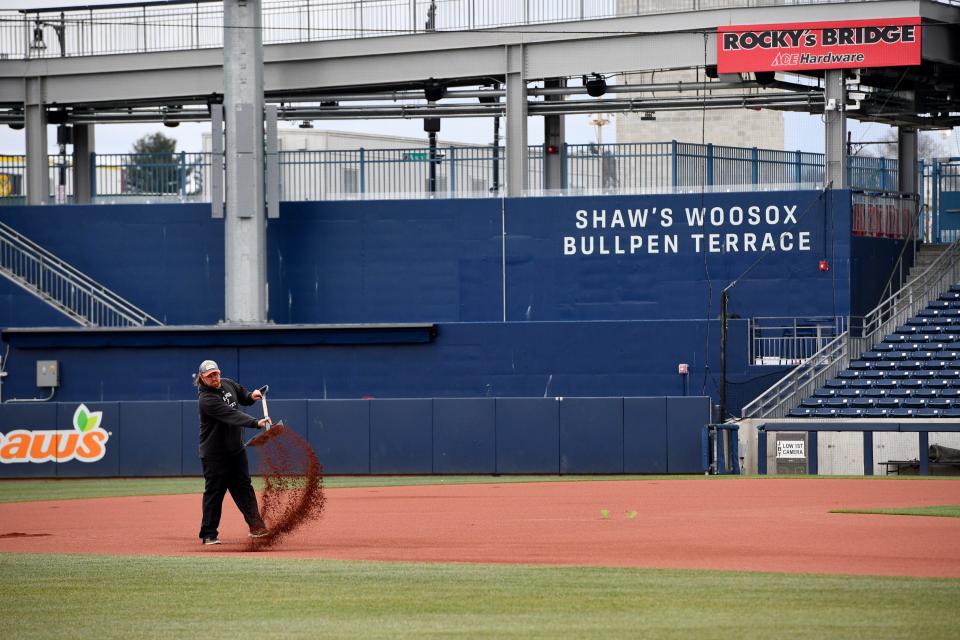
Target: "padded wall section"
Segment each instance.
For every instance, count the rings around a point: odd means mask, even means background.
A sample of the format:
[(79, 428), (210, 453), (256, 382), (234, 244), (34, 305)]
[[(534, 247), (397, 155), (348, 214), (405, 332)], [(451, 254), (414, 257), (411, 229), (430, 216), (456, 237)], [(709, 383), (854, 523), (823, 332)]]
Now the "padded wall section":
[(391, 400), (370, 400), (371, 474), (432, 474), (433, 457), (432, 444), (433, 425), (432, 399), (395, 399)]
[(462, 474), (487, 474), (496, 472), (496, 400), (490, 399), (433, 399), (433, 473)]
[(497, 473), (559, 473), (559, 404), (556, 398), (497, 398), (496, 403), (496, 433)]
[(0, 477), (7, 478), (52, 477), (56, 476), (56, 462), (31, 463), (27, 461), (33, 435), (23, 432), (44, 431), (54, 431), (58, 429), (57, 422), (58, 407), (57, 403), (39, 404), (22, 404), (6, 403), (0, 405), (0, 448)]
[(202, 475), (202, 467), (199, 455), (199, 420), (197, 400), (179, 402), (182, 417), (181, 430), (181, 440), (183, 444), (181, 454), (182, 474), (187, 475)]
[(710, 402), (706, 397), (682, 398), (666, 398), (667, 458), (667, 472), (672, 474), (677, 473), (700, 473), (704, 471), (699, 447), (691, 447), (690, 443), (698, 440), (701, 436), (701, 430), (710, 420)]
[(123, 435), (119, 440), (119, 475), (130, 477), (155, 476), (176, 476), (181, 474), (182, 468), (181, 452), (184, 446), (182, 428), (183, 415), (179, 403), (171, 402), (130, 402), (119, 404), (119, 417)]
[(624, 429), (623, 398), (562, 398), (559, 404), (559, 438), (560, 474), (623, 473), (624, 457)]
[[(78, 459), (58, 463), (56, 469), (57, 477), (111, 477), (120, 475), (119, 469), (120, 453), (123, 437), (123, 430), (120, 420), (119, 403), (86, 403), (87, 415), (100, 412), (98, 427), (110, 435), (101, 445), (103, 449), (103, 457), (94, 463), (84, 462)], [(75, 415), (80, 407), (72, 403), (58, 403), (57, 416), (57, 429), (69, 431), (75, 429)], [(77, 448), (78, 454), (94, 452), (97, 445), (93, 443), (80, 443)], [(80, 438), (90, 437), (84, 434)]]
[(623, 403), (624, 456), (623, 469), (625, 473), (667, 473), (667, 411), (666, 398), (654, 397), (652, 398), (624, 398)]
[(370, 402), (365, 400), (310, 400), (307, 405), (309, 443), (315, 451), (326, 474), (367, 474), (371, 472), (370, 459)]

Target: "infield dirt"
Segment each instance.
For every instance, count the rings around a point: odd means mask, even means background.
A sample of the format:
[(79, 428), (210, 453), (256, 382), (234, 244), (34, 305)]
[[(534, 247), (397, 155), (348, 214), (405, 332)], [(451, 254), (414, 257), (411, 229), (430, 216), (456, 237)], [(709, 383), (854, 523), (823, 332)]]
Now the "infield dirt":
[[(802, 573), (960, 577), (960, 518), (946, 518), (829, 513), (833, 510), (956, 504), (960, 498), (960, 482), (949, 480), (839, 479), (767, 479), (708, 479), (565, 482), (326, 489), (327, 502), (322, 519), (296, 532), (268, 552), (275, 557), (357, 559), (388, 561), (512, 563), (739, 570)], [(225, 508), (220, 547), (203, 547), (196, 538), (200, 515), (200, 495), (184, 495), (0, 504), (0, 552), (83, 553), (184, 556), (205, 553), (242, 554), (247, 547), (246, 527), (236, 510)]]

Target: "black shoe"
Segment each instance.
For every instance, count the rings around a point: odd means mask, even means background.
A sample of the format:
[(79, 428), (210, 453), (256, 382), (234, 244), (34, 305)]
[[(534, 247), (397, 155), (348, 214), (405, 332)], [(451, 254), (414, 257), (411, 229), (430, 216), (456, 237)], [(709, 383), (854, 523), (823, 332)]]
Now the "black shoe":
[(256, 527), (258, 528), (251, 529), (248, 535), (251, 538), (258, 538), (265, 537), (269, 535), (269, 530), (264, 527)]
[(203, 538), (202, 543), (204, 545), (218, 545), (222, 543), (216, 536), (212, 536)]

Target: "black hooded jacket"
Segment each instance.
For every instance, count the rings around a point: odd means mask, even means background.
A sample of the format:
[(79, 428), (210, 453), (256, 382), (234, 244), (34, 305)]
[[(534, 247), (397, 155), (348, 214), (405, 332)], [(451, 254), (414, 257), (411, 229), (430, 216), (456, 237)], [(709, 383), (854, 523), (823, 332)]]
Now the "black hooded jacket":
[(199, 454), (201, 458), (227, 456), (237, 453), (243, 449), (243, 428), (258, 428), (258, 420), (237, 409), (237, 405), (249, 406), (255, 402), (250, 396), (249, 392), (236, 382), (225, 378), (221, 378), (221, 387), (213, 388), (201, 384), (198, 388), (198, 409), (200, 421), (199, 440)]

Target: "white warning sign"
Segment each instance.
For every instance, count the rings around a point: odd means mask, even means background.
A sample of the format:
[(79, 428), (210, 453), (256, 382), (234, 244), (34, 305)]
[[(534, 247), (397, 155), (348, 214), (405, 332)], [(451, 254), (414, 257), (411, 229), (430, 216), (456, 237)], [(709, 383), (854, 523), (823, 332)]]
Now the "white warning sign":
[(776, 457), (778, 458), (805, 458), (804, 446), (805, 442), (802, 440), (778, 440)]

